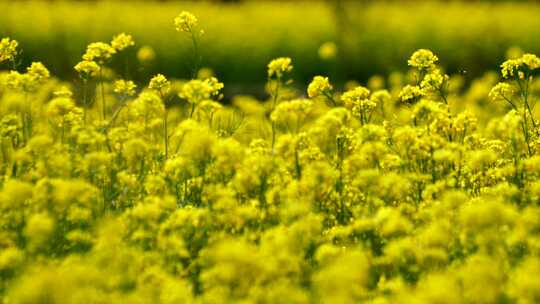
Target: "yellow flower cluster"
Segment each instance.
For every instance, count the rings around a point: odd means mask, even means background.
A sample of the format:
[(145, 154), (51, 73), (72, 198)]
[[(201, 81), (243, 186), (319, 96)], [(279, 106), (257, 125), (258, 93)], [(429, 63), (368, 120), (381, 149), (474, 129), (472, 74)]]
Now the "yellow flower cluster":
[(179, 97), (184, 99), (190, 103), (195, 105), (200, 103), (205, 100), (208, 100), (215, 96), (219, 95), (219, 91), (224, 87), (223, 83), (220, 83), (216, 78), (212, 77), (204, 80), (195, 79), (188, 82), (183, 85), (179, 93)]
[[(394, 72), (388, 79), (377, 75), (365, 87), (356, 84), (344, 92), (333, 88), (327, 77), (316, 76), (308, 86), (308, 97), (280, 80), (293, 69), (290, 58), (279, 58), (267, 65), (270, 84), (279, 79), (280, 88), (262, 101), (250, 96), (235, 96), (221, 104), (223, 83), (208, 74), (200, 79), (170, 79), (158, 73), (145, 88), (109, 68), (99, 87), (80, 81), (60, 82), (41, 63), (33, 63), (24, 74), (12, 70), (0, 75), (9, 86), (0, 88), (0, 303), (294, 303), (305, 304), (342, 303), (431, 303), (539, 303), (540, 297), (540, 133), (534, 102), (540, 98), (540, 84), (533, 74), (500, 82), (495, 72), (476, 79), (467, 87), (459, 86), (459, 75), (447, 76), (434, 65), (439, 59), (429, 50), (420, 50), (409, 60), (420, 77)], [(94, 77), (115, 52), (132, 44), (121, 34), (110, 44), (92, 44), (77, 69), (82, 77)], [(86, 97), (102, 93), (113, 115), (103, 116), (101, 105)], [(534, 56), (521, 57), (520, 65), (534, 68)], [(179, 24), (192, 29), (194, 20), (186, 13)]]
[(84, 61), (79, 62), (74, 68), (79, 74), (81, 78), (86, 79), (97, 76), (100, 68), (98, 64), (96, 62), (92, 61), (82, 60)]
[(413, 103), (419, 100), (421, 97), (425, 95), (424, 91), (421, 87), (417, 86), (410, 85), (406, 85), (406, 86), (402, 88), (399, 94), (399, 98), (404, 102), (409, 103)]
[(0, 40), (0, 63), (2, 63), (8, 61), (14, 61), (15, 57), (17, 54), (17, 50), (18, 42), (9, 38), (2, 38), (2, 40)]
[(501, 67), (502, 74), (504, 78), (512, 78), (516, 76), (520, 78), (524, 78), (524, 73), (529, 73), (535, 70), (540, 68), (540, 58), (533, 54), (523, 54), (520, 58), (514, 59), (510, 59), (504, 62)]
[(194, 28), (198, 25), (198, 19), (192, 14), (188, 12), (184, 11), (183, 11), (175, 18), (174, 23), (175, 26), (177, 31), (189, 33), (193, 32)]
[(121, 51), (127, 48), (135, 45), (135, 43), (131, 35), (128, 35), (124, 33), (118, 34), (120, 35), (115, 36), (111, 42), (111, 46), (117, 51)]
[(413, 53), (411, 57), (408, 61), (409, 66), (424, 70), (433, 68), (438, 60), (438, 58), (432, 51), (425, 49), (420, 49)]
[(100, 42), (95, 42), (88, 45), (86, 52), (83, 56), (83, 60), (88, 61), (94, 61), (100, 64), (103, 64), (112, 58), (112, 56), (116, 53), (116, 49), (110, 45), (106, 43)]
[(274, 77), (281, 78), (287, 73), (291, 72), (293, 68), (291, 58), (285, 57), (281, 57), (273, 60), (269, 63), (267, 67), (268, 69), (268, 76), (270, 77)]
[(19, 90), (26, 92), (34, 91), (37, 87), (44, 83), (49, 79), (50, 75), (48, 70), (41, 62), (35, 62), (31, 64), (31, 66), (26, 68), (26, 73), (20, 73), (16, 71), (10, 71), (6, 77), (5, 82), (8, 87), (12, 89)]
[(167, 94), (170, 90), (171, 85), (170, 83), (165, 76), (161, 74), (158, 74), (152, 78), (149, 83), (148, 88), (156, 91), (160, 93), (161, 94)]
[(332, 93), (333, 87), (330, 83), (328, 77), (319, 76), (315, 76), (312, 81), (309, 85), (307, 90), (309, 98), (315, 98), (321, 96), (327, 96)]
[(113, 89), (115, 93), (127, 96), (134, 96), (135, 94), (136, 84), (132, 81), (120, 80), (116, 80), (113, 85), (114, 89)]

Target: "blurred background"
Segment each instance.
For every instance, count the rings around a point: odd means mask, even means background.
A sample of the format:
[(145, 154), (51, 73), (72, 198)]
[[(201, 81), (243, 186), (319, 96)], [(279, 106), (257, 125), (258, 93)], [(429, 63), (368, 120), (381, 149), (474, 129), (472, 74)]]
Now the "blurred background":
[(75, 78), (73, 67), (80, 59), (88, 43), (96, 41), (110, 41), (113, 35), (122, 32), (132, 34), (137, 44), (135, 49), (110, 64), (121, 69), (129, 69), (130, 78), (145, 82), (155, 73), (160, 72), (170, 77), (189, 78), (191, 66), (191, 42), (185, 34), (176, 32), (173, 23), (174, 17), (183, 10), (191, 11), (199, 18), (200, 26), (205, 32), (201, 45), (204, 66), (212, 69), (218, 78), (226, 84), (227, 93), (258, 93), (266, 80), (266, 64), (277, 56), (290, 56), (293, 60), (295, 82), (305, 84), (316, 74), (329, 75), (334, 83), (343, 83), (349, 79), (364, 83), (373, 75), (388, 75), (391, 71), (407, 69), (407, 59), (413, 51), (419, 48), (429, 48), (438, 54), (448, 73), (466, 73), (471, 79), (487, 70), (495, 70), (506, 57), (519, 50), (540, 54), (540, 3), (536, 1), (378, 1), (374, 0), (280, 1), (229, 0), (216, 1), (38, 1), (0, 0), (0, 36), (8, 36), (19, 41), (23, 50), (23, 67), (31, 61), (42, 61), (60, 78)]

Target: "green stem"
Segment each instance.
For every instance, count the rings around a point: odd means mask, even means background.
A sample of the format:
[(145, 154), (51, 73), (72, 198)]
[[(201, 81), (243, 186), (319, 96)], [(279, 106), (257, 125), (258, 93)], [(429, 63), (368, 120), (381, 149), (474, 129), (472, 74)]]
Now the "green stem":
[(99, 74), (100, 78), (100, 83), (102, 99), (102, 117), (104, 121), (106, 118), (106, 107), (105, 92), (104, 88), (103, 71), (103, 67), (100, 66)]
[(165, 159), (168, 159), (168, 111), (166, 107), (165, 106), (164, 113), (164, 134), (165, 152)]
[[(271, 112), (273, 112), (277, 104), (281, 82), (281, 78), (278, 76), (276, 85), (274, 91), (272, 98), (273, 97)], [(276, 127), (275, 122), (271, 121), (272, 138), (271, 143), (271, 147), (273, 151), (275, 143), (276, 135)]]
[(530, 106), (528, 101), (529, 91), (529, 79), (527, 76), (525, 89), (524, 96), (524, 101), (531, 118), (532, 123), (535, 130), (536, 135), (538, 136), (539, 134), (539, 132), (535, 121), (534, 118), (531, 107)]
[(201, 62), (201, 58), (199, 55), (199, 49), (197, 39), (195, 34), (192, 28), (191, 33), (192, 41), (193, 45), (194, 55), (194, 65), (192, 73), (192, 79), (196, 79), (199, 68), (200, 62)]
[(192, 105), (189, 117), (191, 119), (193, 116), (195, 109), (195, 103), (192, 103)]
[(331, 101), (333, 107), (335, 107), (337, 104), (335, 100), (330, 92), (327, 91), (322, 94), (326, 97), (327, 97), (327, 99)]
[(112, 127), (114, 123), (121, 111), (125, 106), (126, 104), (124, 103), (125, 97), (124, 97), (120, 100), (121, 104), (116, 110), (113, 114), (109, 123), (106, 128), (106, 130), (110, 129), (110, 127)]
[(442, 88), (440, 88), (439, 91), (440, 94), (442, 99), (443, 99), (443, 102), (447, 105), (448, 105), (448, 101), (447, 98), (444, 93)]
[(87, 81), (85, 78), (83, 81), (83, 120), (84, 126), (86, 126), (87, 118), (87, 106), (88, 108), (87, 101)]

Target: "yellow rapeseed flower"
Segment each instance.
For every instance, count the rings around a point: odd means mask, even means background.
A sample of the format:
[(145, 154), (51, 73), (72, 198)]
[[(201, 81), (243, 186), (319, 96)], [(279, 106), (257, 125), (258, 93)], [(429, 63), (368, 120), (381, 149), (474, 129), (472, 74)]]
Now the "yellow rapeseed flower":
[(329, 81), (328, 77), (319, 76), (315, 76), (312, 81), (309, 85), (307, 90), (309, 98), (315, 98), (321, 96), (326, 96), (330, 94), (333, 89), (333, 88)]
[(191, 13), (186, 11), (182, 11), (174, 20), (174, 23), (177, 31), (181, 32), (192, 33), (195, 27), (197, 27), (198, 23), (198, 19)]
[(18, 42), (9, 38), (2, 38), (0, 41), (0, 63), (2, 63), (8, 61), (14, 61), (17, 54), (17, 52)]
[(135, 43), (132, 36), (124, 33), (120, 33), (120, 34), (112, 38), (111, 45), (116, 51), (121, 51), (127, 48), (135, 45)]
[(115, 81), (113, 86), (114, 88), (114, 92), (121, 95), (130, 96), (134, 96), (136, 87), (137, 87), (133, 81), (120, 80), (116, 80), (118, 81)]
[(431, 51), (427, 49), (420, 49), (416, 51), (412, 54), (412, 55), (408, 61), (409, 66), (411, 66), (417, 68), (421, 70), (425, 70), (433, 68), (438, 60), (438, 57)]
[(269, 63), (267, 67), (268, 69), (268, 77), (271, 77), (270, 78), (274, 76), (278, 78), (282, 78), (285, 74), (291, 72), (293, 68), (291, 58), (287, 57), (281, 57), (273, 60)]

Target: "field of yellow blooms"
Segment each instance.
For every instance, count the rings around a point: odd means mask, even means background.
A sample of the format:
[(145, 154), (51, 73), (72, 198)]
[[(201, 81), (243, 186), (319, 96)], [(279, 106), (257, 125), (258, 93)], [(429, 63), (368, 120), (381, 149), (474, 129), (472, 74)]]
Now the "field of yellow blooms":
[[(124, 70), (112, 70), (109, 62), (136, 48), (136, 37), (121, 32), (109, 42), (91, 42), (74, 69), (78, 77), (68, 82), (53, 78), (44, 61), (21, 67), (19, 57), (24, 47), (11, 37), (0, 40), (0, 142), (0, 304), (128, 303), (420, 303), (449, 304), (464, 303), (529, 304), (540, 303), (540, 119), (535, 104), (540, 97), (540, 58), (513, 48), (498, 72), (489, 72), (465, 85), (465, 74), (446, 75), (443, 58), (424, 48), (408, 57), (409, 72), (371, 78), (365, 87), (349, 81), (341, 91), (327, 76), (315, 76), (304, 92), (291, 79), (295, 63), (288, 56), (271, 60), (267, 67), (266, 101), (240, 95), (223, 103), (223, 85), (204, 64), (200, 49), (204, 27), (193, 14), (184, 11), (173, 21), (178, 37), (191, 43), (192, 79), (174, 80), (158, 73), (146, 83), (135, 83)], [(336, 50), (332, 44), (325, 45), (320, 54), (331, 56)]]
[[(33, 61), (43, 61), (56, 77), (67, 80), (76, 77), (73, 67), (80, 59), (81, 53), (90, 41), (107, 41), (121, 30), (136, 38), (137, 46), (112, 59), (107, 65), (120, 72), (125, 72), (125, 59), (129, 58), (129, 78), (141, 84), (157, 73), (176, 78), (187, 78), (190, 74), (191, 42), (175, 35), (171, 22), (181, 10), (193, 12), (204, 26), (205, 33), (200, 42), (205, 46), (200, 49), (205, 65), (213, 68), (225, 84), (224, 93), (227, 97), (238, 93), (259, 94), (266, 79), (264, 68), (271, 58), (286, 56), (294, 60), (293, 78), (298, 83), (308, 83), (314, 75), (330, 76), (334, 83), (340, 83), (351, 78), (364, 80), (376, 74), (387, 75), (396, 70), (405, 70), (407, 66), (405, 59), (418, 48), (432, 49), (442, 59), (446, 70), (454, 74), (465, 68), (470, 77), (479, 77), (485, 70), (495, 70), (504, 58), (506, 50), (515, 45), (531, 53), (540, 54), (540, 2), (531, 0), (491, 0), (491, 4), (483, 0), (290, 0), (239, 0), (227, 4), (207, 1), (97, 0), (74, 1), (64, 0), (0, 0), (0, 37), (11, 37), (17, 40), (24, 50), (18, 57), (27, 66)], [(321, 60), (317, 51), (322, 44), (329, 41), (339, 45), (339, 58)], [(136, 58), (137, 51), (144, 46), (142, 57)], [(343, 2), (342, 9), (336, 8), (336, 2)]]

